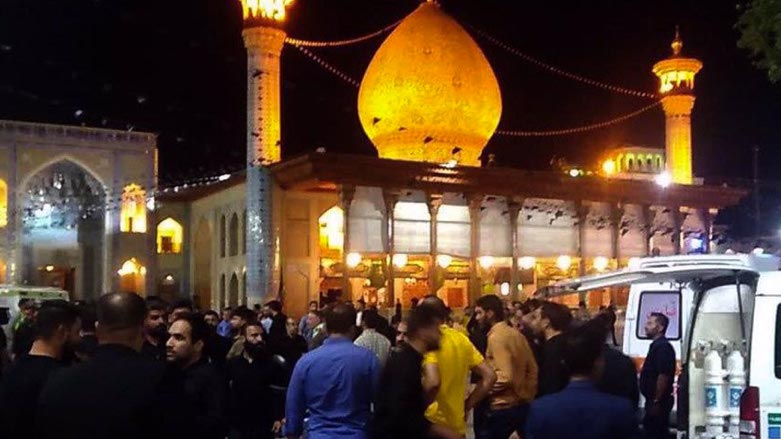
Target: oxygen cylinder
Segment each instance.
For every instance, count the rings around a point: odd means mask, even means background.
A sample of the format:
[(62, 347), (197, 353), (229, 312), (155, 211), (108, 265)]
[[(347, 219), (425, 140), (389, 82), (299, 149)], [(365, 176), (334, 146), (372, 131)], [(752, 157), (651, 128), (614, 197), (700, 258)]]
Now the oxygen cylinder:
[(733, 350), (727, 357), (728, 391), (729, 425), (729, 433), (735, 437), (739, 437), (740, 407), (740, 403), (742, 394), (746, 386), (746, 374), (745, 361), (740, 350)]
[(725, 372), (722, 367), (722, 359), (717, 349), (713, 349), (705, 356), (704, 363), (704, 369), (706, 377), (705, 382), (705, 404), (706, 426), (706, 434), (711, 437), (716, 437), (724, 433), (725, 402), (726, 384), (725, 379)]

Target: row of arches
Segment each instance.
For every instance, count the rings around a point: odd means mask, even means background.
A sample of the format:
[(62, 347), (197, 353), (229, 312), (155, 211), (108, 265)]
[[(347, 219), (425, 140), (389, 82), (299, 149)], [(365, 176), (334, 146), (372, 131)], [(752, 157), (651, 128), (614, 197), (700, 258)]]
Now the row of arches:
[(625, 154), (622, 154), (617, 157), (616, 162), (619, 172), (645, 171), (646, 172), (661, 172), (664, 167), (662, 156), (659, 154), (640, 154), (629, 153)]
[(234, 308), (242, 304), (246, 304), (247, 292), (246, 286), (247, 282), (246, 269), (240, 277), (236, 272), (230, 274), (229, 280), (225, 273), (220, 275), (220, 284), (219, 282), (220, 294), (218, 300), (218, 305), (224, 303), (228, 306)]
[(221, 215), (220, 220), (219, 230), (220, 236), (220, 258), (238, 256), (240, 252), (246, 255), (246, 231), (247, 213), (244, 209), (240, 223), (239, 214), (234, 212), (230, 217), (230, 221), (226, 215)]

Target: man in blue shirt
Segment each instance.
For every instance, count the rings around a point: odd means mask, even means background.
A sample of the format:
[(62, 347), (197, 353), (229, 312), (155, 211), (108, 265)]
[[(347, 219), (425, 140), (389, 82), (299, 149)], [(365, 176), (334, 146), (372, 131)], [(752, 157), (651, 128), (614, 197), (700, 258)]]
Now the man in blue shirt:
[(287, 392), (285, 433), (288, 438), (300, 438), (304, 432), (304, 417), (307, 416), (307, 439), (313, 439), (366, 439), (368, 426), (371, 416), (371, 407), (379, 377), (380, 366), (376, 356), (369, 350), (354, 345), (351, 338), (355, 331), (356, 313), (354, 309), (344, 304), (337, 304), (326, 311), (326, 327), (330, 335), (321, 347), (303, 356), (295, 366)]
[(220, 321), (217, 327), (217, 334), (223, 337), (228, 338), (232, 338), (232, 330), (230, 321), (232, 317), (232, 311), (231, 307), (225, 307), (222, 312), (222, 321)]
[(532, 403), (526, 429), (525, 439), (569, 439), (573, 438), (586, 439), (630, 439), (636, 430), (634, 411), (628, 399), (606, 394), (598, 391), (593, 381), (600, 368), (597, 364), (602, 361), (601, 357), (604, 339), (606, 334), (601, 324), (589, 323), (570, 331), (563, 342), (565, 363), (570, 374), (570, 382), (562, 391), (540, 398)]

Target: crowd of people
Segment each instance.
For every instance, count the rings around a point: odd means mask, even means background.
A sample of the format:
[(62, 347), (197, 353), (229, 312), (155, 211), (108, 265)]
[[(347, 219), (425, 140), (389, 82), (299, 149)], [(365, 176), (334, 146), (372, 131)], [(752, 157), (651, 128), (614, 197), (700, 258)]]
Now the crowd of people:
[(651, 314), (645, 332), (654, 340), (638, 380), (634, 362), (615, 348), (615, 313), (608, 307), (592, 318), (583, 306), (574, 313), (564, 305), (536, 300), (509, 303), (494, 295), (483, 296), (458, 316), (434, 295), (415, 300), (411, 309), (403, 313), (399, 303), (390, 320), (379, 310), (364, 303), (335, 302), (321, 309), (319, 302), (310, 302), (308, 312), (296, 320), (285, 315), (281, 301), (273, 300), (261, 307), (199, 311), (186, 299), (169, 304), (155, 298), (144, 299), (134, 294), (114, 293), (101, 296), (96, 304), (73, 304), (63, 301), (21, 302), (19, 318), (11, 323), (13, 331), (10, 367), (3, 371), (0, 387), (0, 430), (7, 438), (126, 438), (149, 437), (223, 439), (268, 439), (276, 437), (320, 439), (465, 438), (470, 424), (477, 439), (635, 438), (638, 433), (637, 410), (641, 392), (645, 400), (642, 434), (649, 438), (667, 438), (676, 354), (664, 336), (668, 321), (663, 314)]

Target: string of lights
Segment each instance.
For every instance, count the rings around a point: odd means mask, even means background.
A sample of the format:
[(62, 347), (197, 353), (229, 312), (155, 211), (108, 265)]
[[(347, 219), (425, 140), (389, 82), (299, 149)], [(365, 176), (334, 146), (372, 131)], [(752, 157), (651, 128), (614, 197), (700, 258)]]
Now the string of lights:
[(467, 24), (470, 29), (485, 40), (506, 51), (542, 69), (563, 77), (595, 87), (621, 94), (637, 97), (652, 99), (657, 99), (656, 94), (634, 90), (623, 87), (610, 84), (582, 76), (557, 67), (533, 57), (501, 40), (474, 26)]
[(350, 39), (331, 41), (317, 41), (305, 40), (288, 37), (285, 39), (285, 43), (295, 46), (302, 47), (324, 48), (339, 47), (360, 43), (374, 38), (388, 32), (398, 26), (403, 20), (403, 18), (379, 30), (366, 35)]
[[(620, 123), (640, 115), (660, 105), (660, 100), (627, 114), (619, 116), (609, 120), (592, 124), (576, 127), (563, 129), (543, 131), (505, 130), (498, 130), (494, 133), (498, 135), (512, 137), (546, 137), (570, 135), (599, 129)], [(293, 46), (329, 72), (357, 88), (360, 88), (360, 82), (335, 67), (303, 47)]]
[(356, 88), (360, 88), (360, 82), (354, 78), (353, 78), (334, 66), (304, 47), (295, 45), (293, 45), (294, 48), (299, 51), (318, 64), (327, 71), (349, 84), (354, 86)]
[(572, 128), (546, 131), (532, 131), (510, 130), (498, 130), (494, 133), (502, 136), (517, 137), (544, 137), (561, 136), (575, 134), (599, 129), (620, 123), (640, 115), (660, 105), (660, 100), (649, 105), (643, 107), (630, 113), (622, 115), (606, 121)]

